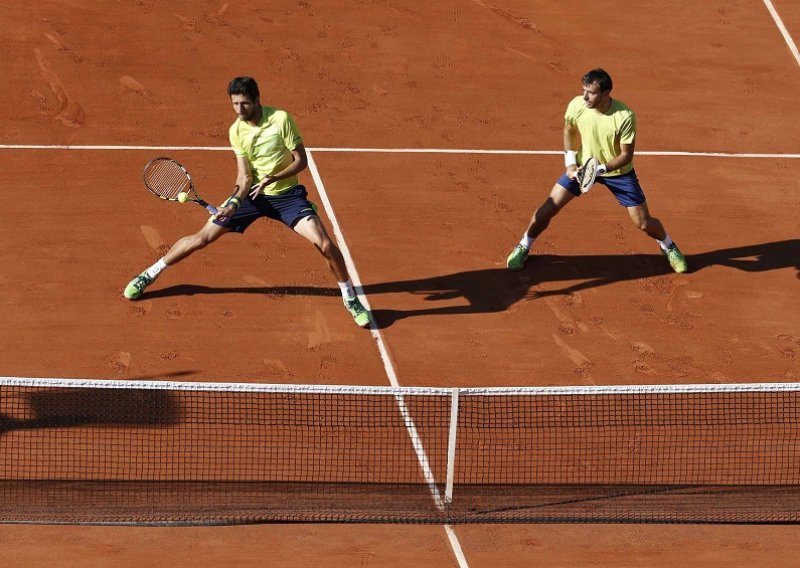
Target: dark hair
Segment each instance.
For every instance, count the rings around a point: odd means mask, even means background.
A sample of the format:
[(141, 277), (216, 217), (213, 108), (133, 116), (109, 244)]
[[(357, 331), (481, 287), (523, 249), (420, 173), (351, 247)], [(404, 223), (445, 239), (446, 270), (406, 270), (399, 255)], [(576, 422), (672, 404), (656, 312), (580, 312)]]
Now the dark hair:
[(585, 74), (582, 79), (582, 85), (590, 85), (596, 82), (602, 92), (611, 91), (613, 87), (613, 83), (609, 74), (601, 68), (597, 68), (590, 71)]
[(227, 91), (229, 97), (235, 94), (240, 95), (247, 95), (254, 101), (258, 99), (260, 95), (259, 89), (257, 83), (253, 78), (246, 76), (234, 78), (229, 84)]

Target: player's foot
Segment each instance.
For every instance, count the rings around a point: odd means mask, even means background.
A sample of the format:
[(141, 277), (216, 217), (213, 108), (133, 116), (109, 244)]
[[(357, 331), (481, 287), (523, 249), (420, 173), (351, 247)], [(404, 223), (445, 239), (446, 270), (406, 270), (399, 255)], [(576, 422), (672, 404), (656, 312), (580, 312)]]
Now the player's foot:
[(370, 313), (361, 303), (357, 297), (352, 300), (344, 301), (345, 306), (352, 316), (356, 324), (361, 327), (368, 327), (372, 319)]
[(508, 256), (506, 261), (507, 269), (517, 271), (522, 269), (530, 251), (521, 244), (517, 244)]
[(144, 271), (130, 282), (126, 287), (124, 291), (124, 297), (130, 300), (135, 300), (139, 298), (147, 286), (148, 286), (155, 280)]
[(662, 253), (666, 256), (672, 269), (677, 273), (684, 273), (688, 271), (688, 265), (684, 256), (676, 244), (672, 243), (666, 250), (662, 249)]

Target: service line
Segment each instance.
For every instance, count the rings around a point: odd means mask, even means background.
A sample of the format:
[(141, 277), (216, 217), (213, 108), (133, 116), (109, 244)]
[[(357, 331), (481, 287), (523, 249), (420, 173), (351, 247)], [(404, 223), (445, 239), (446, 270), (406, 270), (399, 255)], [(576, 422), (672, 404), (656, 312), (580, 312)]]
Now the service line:
[[(307, 148), (307, 152), (332, 153), (397, 153), (420, 154), (483, 154), (506, 155), (563, 155), (563, 150), (481, 149), (412, 148), (319, 148)], [(18, 145), (0, 144), (0, 150), (62, 150), (85, 151), (127, 151), (136, 150), (159, 151), (231, 151), (230, 146), (214, 146), (210, 147), (196, 146), (128, 146), (106, 145)], [(637, 150), (636, 156), (684, 157), (750, 159), (800, 159), (800, 153), (747, 153), (672, 151), (643, 151)]]

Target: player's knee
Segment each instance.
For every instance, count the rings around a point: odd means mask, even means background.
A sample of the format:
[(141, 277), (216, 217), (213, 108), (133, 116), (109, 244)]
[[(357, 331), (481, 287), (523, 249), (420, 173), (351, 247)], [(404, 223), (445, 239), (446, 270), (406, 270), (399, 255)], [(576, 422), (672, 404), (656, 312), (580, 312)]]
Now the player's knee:
[(321, 239), (316, 245), (321, 254), (326, 257), (331, 257), (334, 247), (333, 243), (328, 239)]
[(537, 222), (547, 222), (558, 213), (558, 207), (556, 207), (555, 203), (550, 200), (548, 200), (541, 206), (535, 211), (534, 216)]
[(632, 215), (631, 220), (635, 227), (643, 231), (647, 232), (651, 227), (654, 223), (655, 220), (651, 217), (647, 215)]
[(196, 234), (191, 237), (192, 243), (193, 248), (197, 249), (201, 249), (209, 245), (213, 240), (209, 235), (203, 232), (201, 232)]
[(208, 223), (204, 228), (194, 235), (194, 237), (197, 248), (203, 248), (207, 246), (218, 239), (221, 235), (226, 233), (228, 229), (220, 229), (216, 224)]

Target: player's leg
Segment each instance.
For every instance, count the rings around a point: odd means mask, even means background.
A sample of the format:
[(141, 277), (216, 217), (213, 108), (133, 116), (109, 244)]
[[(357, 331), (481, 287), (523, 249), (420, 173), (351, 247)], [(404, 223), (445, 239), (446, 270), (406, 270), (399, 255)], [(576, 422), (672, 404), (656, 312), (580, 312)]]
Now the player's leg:
[(313, 244), (325, 259), (329, 269), (336, 279), (341, 291), (344, 304), (358, 325), (365, 328), (371, 323), (371, 316), (358, 299), (353, 286), (341, 251), (331, 239), (317, 214), (315, 205), (308, 200), (308, 195), (304, 186), (299, 185), (284, 194), (276, 196), (267, 196), (259, 200), (259, 207), (266, 216), (281, 221)]
[(528, 256), (531, 247), (534, 241), (549, 225), (552, 219), (559, 213), (561, 209), (575, 197), (581, 194), (577, 187), (577, 183), (563, 175), (553, 187), (544, 203), (534, 211), (528, 226), (522, 238), (507, 257), (506, 264), (510, 270), (521, 270)]
[(688, 271), (688, 265), (684, 256), (665, 230), (661, 222), (650, 214), (644, 193), (634, 170), (622, 175), (606, 177), (601, 180), (616, 198), (619, 204), (627, 209), (629, 215), (635, 226), (657, 241), (662, 252), (667, 258), (672, 269), (676, 272), (682, 273)]
[(167, 266), (173, 265), (215, 241), (221, 236), (231, 231), (230, 228), (216, 224), (212, 222), (208, 222), (197, 232), (191, 235), (184, 236), (176, 242), (164, 256), (163, 259)]
[(646, 200), (640, 204), (626, 208), (632, 221), (636, 227), (643, 231), (651, 237), (662, 242), (666, 236), (666, 232), (660, 220), (651, 215)]
[(318, 216), (312, 215), (301, 219), (294, 225), (294, 230), (313, 244), (325, 259), (329, 269), (339, 282), (346, 281), (349, 277), (346, 265), (342, 254), (338, 246), (331, 240)]
[(309, 215), (298, 220), (293, 228), (296, 232), (311, 242), (324, 257), (329, 269), (336, 279), (341, 291), (344, 304), (358, 325), (362, 327), (368, 326), (371, 320), (371, 316), (361, 303), (356, 294), (349, 276), (345, 261), (340, 249), (330, 238), (319, 217), (315, 215)]
[(669, 262), (671, 268), (678, 273), (683, 273), (688, 271), (688, 264), (684, 256), (678, 247), (672, 240), (664, 228), (660, 220), (651, 215), (646, 201), (636, 205), (626, 207), (630, 217), (636, 227), (643, 231), (651, 237), (657, 240), (662, 252), (666, 257)]
[(178, 240), (163, 257), (132, 280), (124, 290), (124, 297), (131, 300), (138, 299), (146, 288), (157, 278), (166, 267), (174, 264), (189, 256), (196, 251), (202, 249), (216, 240), (225, 233), (230, 232), (229, 228), (216, 224), (210, 219), (200, 230), (193, 234), (185, 236)]

